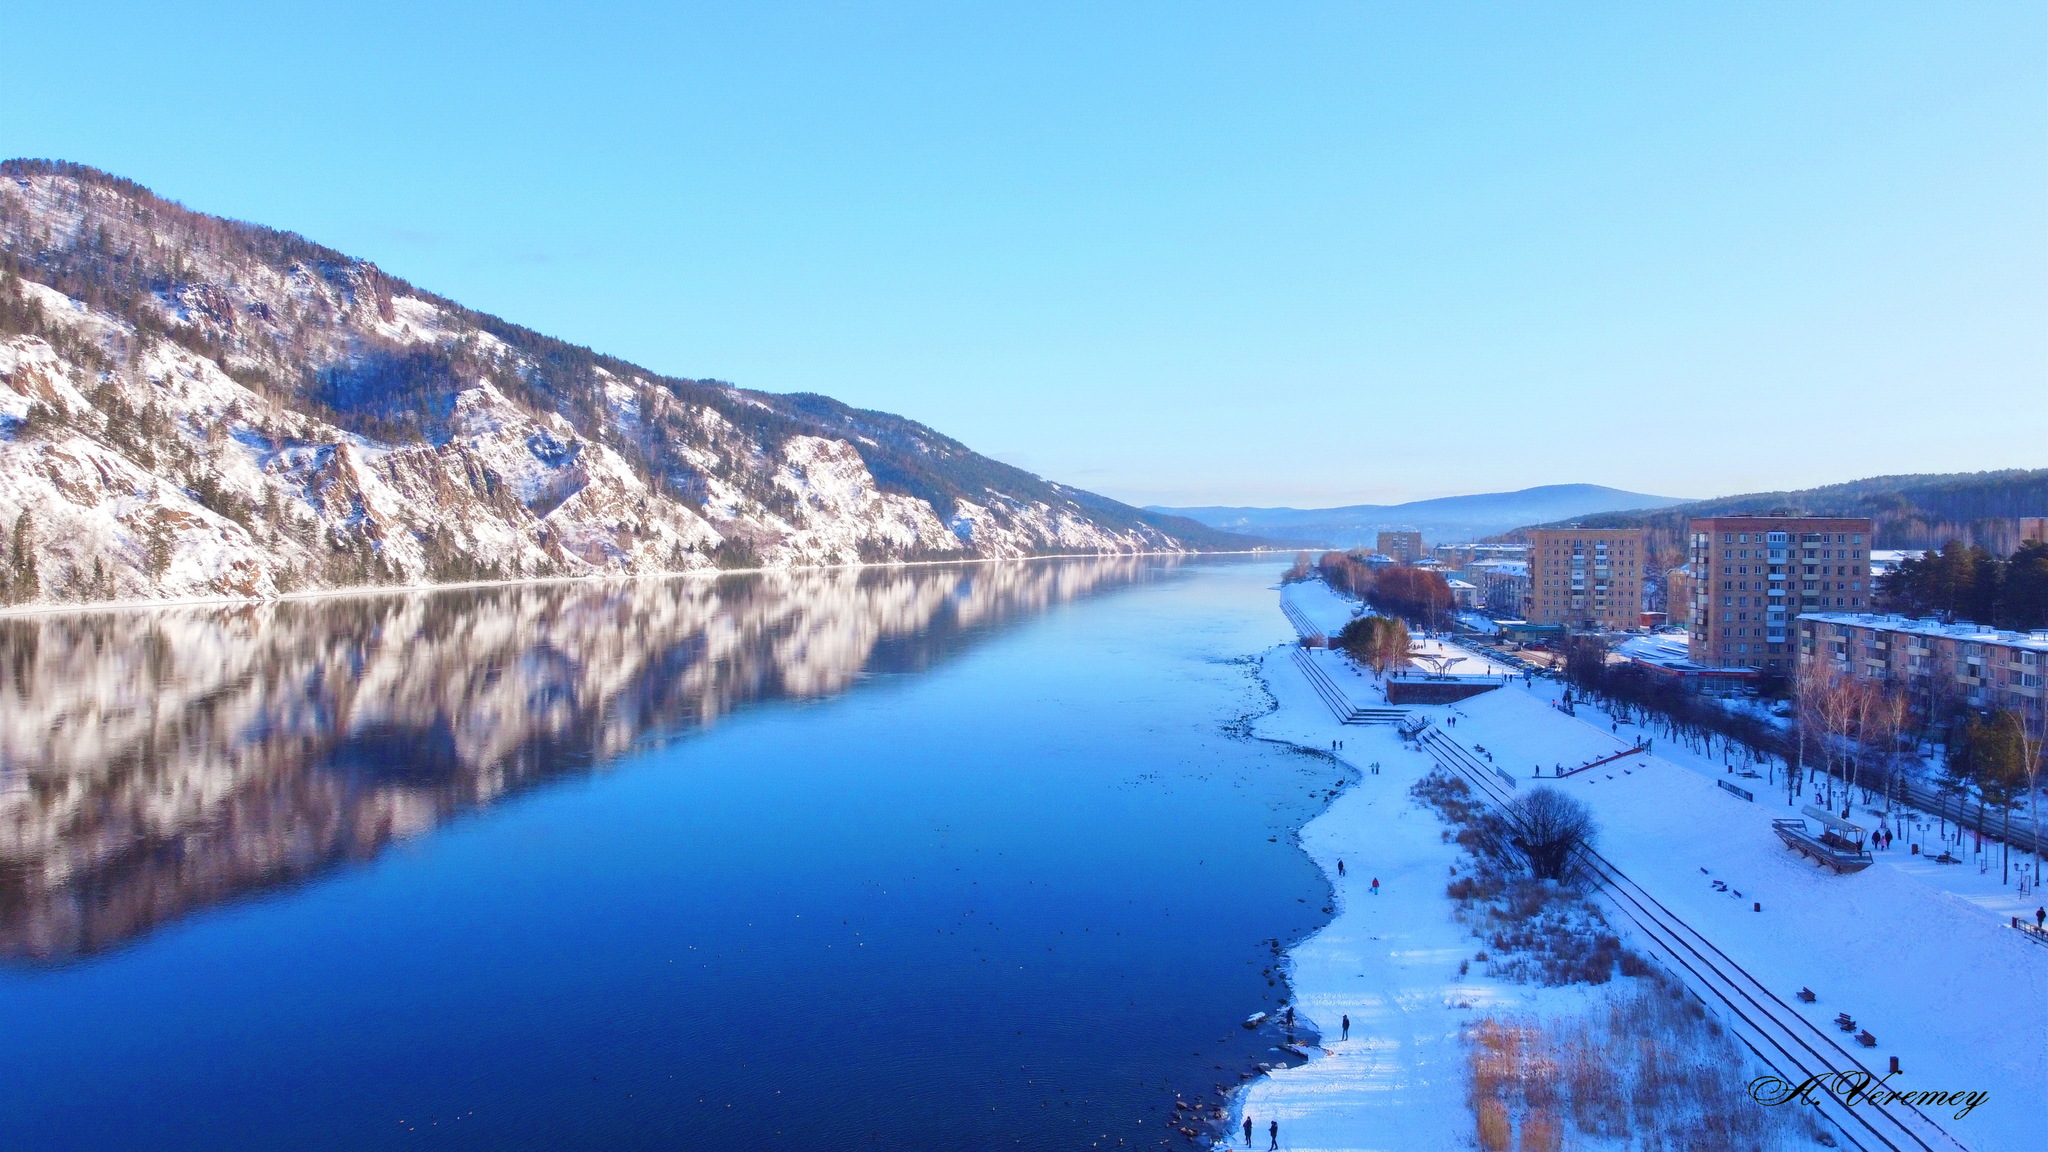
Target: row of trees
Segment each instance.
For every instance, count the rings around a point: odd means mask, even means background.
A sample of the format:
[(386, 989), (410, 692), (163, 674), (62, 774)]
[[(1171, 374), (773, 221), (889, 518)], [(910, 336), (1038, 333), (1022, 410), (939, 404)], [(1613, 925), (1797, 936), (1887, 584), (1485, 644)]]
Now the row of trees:
[(1291, 568), (1283, 575), (1283, 582), (1294, 582), (1318, 576), (1335, 591), (1361, 599), (1383, 614), (1395, 616), (1427, 628), (1444, 627), (1456, 601), (1442, 573), (1406, 564), (1374, 567), (1351, 553), (1327, 550), (1311, 563), (1309, 553), (1298, 553)]
[(2009, 629), (2026, 630), (2048, 627), (2048, 542), (2030, 542), (2002, 561), (1982, 547), (1952, 540), (1938, 551), (1902, 563), (1878, 582), (1879, 603), (1885, 610), (1915, 617), (1934, 616), (1950, 621), (1962, 619)]
[(1818, 763), (1830, 778), (1839, 780), (1844, 787), (1891, 793), (1899, 778), (1900, 742), (1907, 729), (1909, 714), (1906, 695), (1895, 687), (1843, 674), (1828, 660), (1813, 660), (1802, 665), (1793, 683), (1793, 693), (1800, 764)]
[[(2028, 798), (2037, 794), (2043, 762), (2044, 742), (2048, 742), (2048, 722), (2039, 710), (2028, 713), (2000, 709), (1987, 716), (1973, 716), (1957, 728), (1936, 785), (1943, 795), (1966, 805), (1974, 795), (1977, 805), (1977, 828), (1982, 835), (1986, 807), (2001, 815), (2002, 873), (2010, 875), (2011, 816)], [(2038, 860), (2041, 852), (2040, 815), (2037, 807), (2031, 846)]]
[(1353, 619), (1336, 635), (1336, 645), (1358, 662), (1381, 676), (1410, 664), (1413, 642), (1405, 623), (1397, 618), (1378, 615), (1365, 615)]
[(1597, 636), (1569, 636), (1557, 642), (1568, 684), (1583, 697), (1591, 699), (1619, 718), (1637, 721), (1655, 729), (1661, 738), (1674, 741), (1705, 754), (1713, 754), (1717, 744), (1723, 753), (1740, 746), (1753, 760), (1766, 756), (1791, 759), (1792, 745), (1783, 733), (1756, 714), (1727, 710), (1712, 698), (1693, 692), (1674, 678), (1653, 673), (1631, 662), (1610, 662), (1610, 645)]
[(1455, 602), (1445, 577), (1438, 571), (1405, 565), (1397, 565), (1379, 569), (1374, 574), (1374, 583), (1364, 597), (1375, 609), (1419, 623), (1426, 627), (1440, 629), (1446, 626)]

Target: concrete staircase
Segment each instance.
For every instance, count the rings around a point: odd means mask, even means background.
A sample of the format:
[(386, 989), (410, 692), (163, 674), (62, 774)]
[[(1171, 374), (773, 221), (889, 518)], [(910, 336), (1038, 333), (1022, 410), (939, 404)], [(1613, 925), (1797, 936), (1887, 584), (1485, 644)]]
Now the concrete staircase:
[(1328, 637), (1296, 606), (1287, 597), (1283, 590), (1281, 598), (1281, 610), (1302, 639), (1317, 647), (1328, 647)]
[(1293, 659), (1317, 693), (1330, 708), (1342, 724), (1398, 724), (1410, 715), (1406, 709), (1381, 706), (1362, 706), (1353, 702), (1311, 652), (1296, 647), (1291, 653)]

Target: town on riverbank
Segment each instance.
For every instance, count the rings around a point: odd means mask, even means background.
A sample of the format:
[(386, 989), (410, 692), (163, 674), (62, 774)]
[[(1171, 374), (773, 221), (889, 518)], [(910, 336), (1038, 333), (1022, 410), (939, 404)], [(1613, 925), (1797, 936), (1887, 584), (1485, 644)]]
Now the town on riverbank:
[[(2038, 1148), (2032, 1096), (2048, 1078), (2048, 952), (2038, 931), (2035, 850), (2024, 787), (2000, 789), (1996, 724), (2025, 735), (2033, 681), (1982, 673), (2004, 655), (1959, 645), (1999, 643), (2019, 654), (2047, 638), (1977, 629), (1974, 640), (1870, 610), (1869, 536), (1843, 530), (1842, 600), (1750, 624), (1724, 609), (1715, 583), (1691, 594), (1687, 636), (1708, 658), (1674, 669), (1673, 634), (1609, 610), (1546, 628), (1460, 604), (1442, 568), (1339, 553), (1298, 560), (1280, 587), (1280, 608), (1298, 639), (1264, 655), (1260, 670), (1278, 705), (1257, 732), (1338, 758), (1354, 781), (1300, 835), (1336, 890), (1335, 919), (1285, 955), (1299, 1030), (1317, 1037), (1309, 1062), (1253, 1076), (1236, 1098), (1229, 1144), (1293, 1148)], [(1702, 572), (1755, 567), (1767, 602), (1800, 607), (1799, 527), (1694, 532)], [(1926, 691), (1938, 660), (1902, 652), (1895, 682), (1864, 659), (1859, 628), (1934, 648), (1947, 639), (1987, 683), (1976, 695)], [(1530, 546), (1535, 569), (1585, 556), (1585, 585), (1616, 596), (1623, 545), (1568, 535)], [(1560, 811), (1584, 830), (1560, 855), (1544, 847)], [(2039, 768), (2038, 736), (2013, 742)]]

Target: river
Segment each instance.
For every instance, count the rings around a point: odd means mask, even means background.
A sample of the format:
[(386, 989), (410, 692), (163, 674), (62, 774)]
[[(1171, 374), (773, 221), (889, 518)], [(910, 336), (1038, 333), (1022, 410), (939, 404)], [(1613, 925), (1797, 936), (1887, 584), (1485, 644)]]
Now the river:
[(1281, 561), (1076, 559), (363, 595), (260, 605), (22, 617), (0, 621), (0, 1125), (7, 1146), (36, 1149), (731, 1148), (759, 1149), (1188, 1147), (1170, 1123), (1174, 1099), (1215, 1099), (1277, 1041), (1237, 1023), (1281, 999), (1272, 952), (1326, 922), (1327, 886), (1291, 839), (1341, 777), (1330, 761), (1243, 736), (1241, 720), (1267, 707), (1246, 656), (1287, 638), (1271, 592)]

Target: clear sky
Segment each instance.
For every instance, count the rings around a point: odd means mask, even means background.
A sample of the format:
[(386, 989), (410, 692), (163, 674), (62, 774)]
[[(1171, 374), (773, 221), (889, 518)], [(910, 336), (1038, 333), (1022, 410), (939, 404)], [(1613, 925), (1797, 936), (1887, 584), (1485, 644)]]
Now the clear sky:
[(0, 15), (7, 62), (0, 152), (99, 165), (198, 209), (296, 230), (472, 306), (669, 373), (830, 396), (915, 417), (987, 454), (1136, 503), (1329, 505), (1585, 481), (1684, 497), (1801, 486), (1890, 472), (2048, 466), (2048, 3), (1197, 3), (443, 4), (107, 4), (45, 0)]

